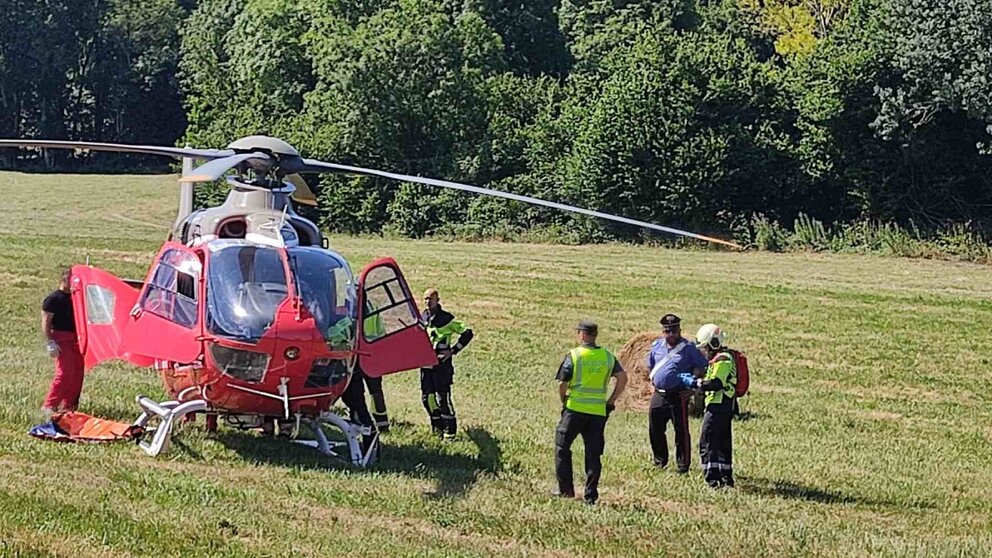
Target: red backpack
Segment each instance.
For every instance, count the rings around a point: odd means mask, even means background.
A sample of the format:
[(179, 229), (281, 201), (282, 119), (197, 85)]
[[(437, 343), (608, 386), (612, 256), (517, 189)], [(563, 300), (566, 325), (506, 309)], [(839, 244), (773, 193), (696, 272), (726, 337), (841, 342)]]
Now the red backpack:
[(735, 397), (742, 397), (748, 393), (749, 385), (749, 369), (746, 355), (737, 350), (731, 349), (727, 349), (733, 358), (736, 370), (737, 380), (735, 388)]

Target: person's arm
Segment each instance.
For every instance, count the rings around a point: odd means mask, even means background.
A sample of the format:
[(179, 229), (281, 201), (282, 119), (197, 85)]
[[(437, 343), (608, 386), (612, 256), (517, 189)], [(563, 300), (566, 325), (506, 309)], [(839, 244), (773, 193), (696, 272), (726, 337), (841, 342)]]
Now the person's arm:
[(711, 391), (718, 391), (723, 389), (723, 384), (719, 378), (715, 378), (711, 379), (697, 379), (696, 382), (697, 389), (708, 392)]
[(697, 380), (697, 388), (703, 391), (718, 391), (723, 389), (729, 381), (729, 376), (733, 366), (732, 362), (726, 359), (722, 359), (710, 365), (713, 374), (708, 374), (709, 378)]
[(50, 357), (58, 357), (59, 353), (59, 349), (57, 344), (53, 338), (53, 325), (54, 313), (42, 309), (41, 324), (42, 332), (46, 340), (46, 349)]
[(568, 386), (572, 378), (573, 370), (573, 364), (570, 354), (566, 354), (556, 374), (556, 378), (559, 382), (559, 395), (562, 405), (564, 406), (567, 400)]
[(52, 330), (53, 332), (52, 326), (54, 317), (53, 313), (43, 310), (42, 309), (41, 316), (41, 324), (42, 332), (46, 340), (52, 340)]
[(472, 329), (467, 326), (464, 322), (454, 319), (451, 324), (455, 333), (458, 334), (458, 340), (452, 347), (452, 355), (457, 354), (469, 344), (474, 337), (474, 333)]
[(694, 346), (690, 346), (691, 356), (690, 362), (692, 367), (692, 373), (697, 378), (703, 378), (706, 374), (709, 364), (709, 362), (699, 349)]
[(607, 401), (607, 405), (611, 407), (615, 406), (616, 401), (626, 388), (628, 381), (628, 377), (625, 370), (621, 369), (620, 372), (614, 375), (615, 379), (614, 389)]

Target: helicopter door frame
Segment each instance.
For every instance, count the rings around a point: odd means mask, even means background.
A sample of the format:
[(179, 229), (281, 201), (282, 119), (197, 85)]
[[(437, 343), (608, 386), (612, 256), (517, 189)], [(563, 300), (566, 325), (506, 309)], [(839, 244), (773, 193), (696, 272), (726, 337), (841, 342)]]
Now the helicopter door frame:
[(130, 313), (139, 296), (139, 289), (129, 285), (123, 280), (101, 269), (85, 265), (74, 265), (71, 270), (71, 292), (78, 343), (87, 371), (105, 361), (119, 359), (141, 367), (151, 366), (152, 359), (122, 352), (120, 348), (124, 332), (131, 322)]
[[(193, 363), (202, 357), (203, 323), (202, 309), (204, 298), (203, 286), (204, 265), (201, 253), (174, 241), (169, 241), (162, 246), (149, 269), (144, 285), (131, 312), (132, 322), (125, 331), (121, 346), (122, 351), (176, 363)], [(194, 298), (187, 297), (191, 290)], [(192, 275), (192, 285), (188, 280)]]
[(356, 335), (359, 366), (366, 375), (373, 378), (400, 371), (437, 365), (437, 359), (409, 287), (396, 261), (391, 258), (381, 258), (374, 261), (362, 270), (358, 283), (358, 325)]

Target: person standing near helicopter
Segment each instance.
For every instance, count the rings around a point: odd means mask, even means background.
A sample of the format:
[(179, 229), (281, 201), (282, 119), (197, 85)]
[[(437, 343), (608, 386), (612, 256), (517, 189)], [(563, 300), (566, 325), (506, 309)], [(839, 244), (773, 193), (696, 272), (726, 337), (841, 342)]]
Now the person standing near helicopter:
[(46, 348), (49, 355), (55, 359), (55, 374), (43, 405), (43, 411), (47, 413), (77, 410), (83, 384), (84, 368), (84, 361), (78, 345), (73, 307), (70, 292), (71, 270), (65, 269), (61, 274), (59, 287), (45, 298), (42, 304), (41, 324), (42, 332), (46, 339)]
[(427, 325), (427, 331), (438, 358), (438, 363), (434, 368), (421, 368), (421, 384), (422, 402), (429, 416), (433, 432), (440, 435), (447, 440), (453, 439), (457, 431), (456, 415), (451, 396), (451, 389), (454, 371), (452, 357), (457, 354), (469, 344), (474, 336), (473, 332), (468, 326), (441, 307), (438, 290), (430, 288), (423, 293), (426, 307), (421, 318)]

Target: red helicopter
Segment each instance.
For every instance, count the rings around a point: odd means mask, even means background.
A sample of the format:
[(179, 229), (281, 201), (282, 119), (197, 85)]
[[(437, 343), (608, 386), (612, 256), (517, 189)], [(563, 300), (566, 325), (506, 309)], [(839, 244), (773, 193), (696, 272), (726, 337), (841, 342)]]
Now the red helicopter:
[[(285, 141), (265, 136), (251, 136), (237, 140), (223, 150), (40, 140), (0, 140), (0, 147), (52, 148), (143, 153), (183, 159), (179, 215), (171, 232), (155, 258), (143, 282), (126, 281), (90, 265), (73, 265), (71, 286), (79, 344), (87, 370), (113, 358), (158, 370), (171, 399), (160, 403), (140, 394), (136, 399), (143, 412), (134, 424), (147, 429), (141, 447), (152, 456), (169, 450), (173, 424), (188, 414), (207, 413), (209, 427), (215, 427), (218, 416), (231, 426), (245, 430), (274, 422), (284, 424), (295, 440), (305, 425), (315, 439), (301, 441), (325, 454), (361, 466), (373, 460), (378, 439), (363, 448), (360, 428), (330, 410), (345, 390), (357, 365), (371, 378), (438, 363), (412, 293), (396, 261), (386, 257), (370, 263), (355, 279), (345, 258), (332, 250), (316, 225), (293, 211), (293, 202), (315, 204), (316, 199), (299, 173), (335, 172), (387, 178), (490, 195), (583, 214), (736, 247), (733, 243), (684, 231), (525, 196), (456, 183), (306, 159)], [(220, 180), (226, 177), (231, 190), (223, 205), (193, 211), (193, 184)], [(345, 439), (332, 443), (323, 428), (336, 426)], [(209, 161), (194, 169), (193, 160)]]

